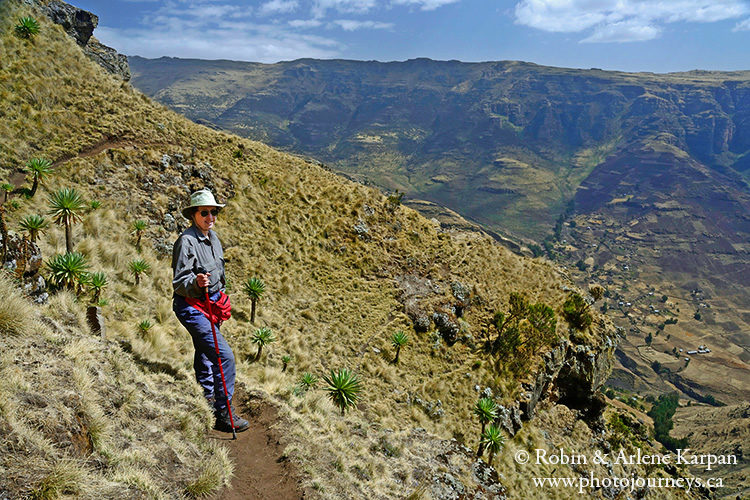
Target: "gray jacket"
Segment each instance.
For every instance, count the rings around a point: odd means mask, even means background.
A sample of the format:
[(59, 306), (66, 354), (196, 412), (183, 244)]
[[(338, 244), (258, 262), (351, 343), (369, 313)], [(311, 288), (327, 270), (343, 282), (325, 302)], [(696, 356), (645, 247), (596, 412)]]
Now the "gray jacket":
[(219, 291), (224, 291), (226, 280), (222, 245), (214, 232), (210, 230), (207, 237), (194, 225), (187, 229), (179, 236), (174, 245), (173, 250), (172, 268), (174, 273), (173, 284), (174, 294), (186, 297), (200, 298), (204, 297), (204, 290), (197, 287), (196, 276), (201, 268), (211, 274), (210, 279), (209, 293), (213, 294)]

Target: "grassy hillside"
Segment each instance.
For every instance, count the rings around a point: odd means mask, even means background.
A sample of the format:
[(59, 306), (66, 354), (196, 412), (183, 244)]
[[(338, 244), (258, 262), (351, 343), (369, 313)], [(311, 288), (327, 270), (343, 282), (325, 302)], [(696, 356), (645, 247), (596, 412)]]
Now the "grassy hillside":
[[(110, 282), (103, 294), (106, 341), (88, 333), (84, 313), (91, 294), (54, 293), (45, 306), (32, 305), (5, 277), (1, 282), (0, 331), (0, 492), (13, 497), (196, 497), (227, 485), (233, 467), (224, 448), (205, 436), (212, 417), (192, 377), (192, 344), (171, 311), (170, 245), (187, 222), (178, 213), (192, 189), (208, 185), (226, 205), (216, 229), (224, 245), (234, 318), (223, 327), (238, 360), (238, 379), (245, 392), (260, 391), (278, 410), (285, 459), (294, 463), (311, 495), (332, 498), (434, 497), (438, 488), (457, 482), (469, 492), (481, 491), (471, 453), (457, 452), (460, 442), (476, 449), (479, 426), (471, 411), (480, 390), (488, 389), (498, 402), (510, 407), (547, 368), (541, 354), (551, 349), (600, 358), (606, 367), (614, 333), (611, 325), (596, 318), (593, 328), (570, 337), (561, 313), (568, 294), (558, 273), (546, 262), (518, 257), (481, 235), (444, 231), (412, 210), (392, 203), (377, 191), (343, 179), (315, 165), (258, 143), (201, 127), (153, 102), (90, 63), (63, 31), (37, 15), (42, 31), (30, 41), (12, 35), (17, 18), (33, 13), (24, 2), (9, 0), (0, 5), (0, 101), (5, 118), (0, 123), (2, 177), (22, 186), (20, 167), (31, 157), (48, 157), (56, 166), (32, 200), (16, 195), (5, 204), (7, 226), (13, 234), (23, 216), (47, 212), (47, 195), (62, 187), (76, 187), (87, 201), (99, 201), (74, 228), (75, 247), (94, 270), (106, 273)], [(529, 475), (561, 474), (559, 466), (515, 464), (514, 451), (569, 446), (586, 453), (604, 441), (579, 418), (586, 409), (553, 404), (547, 396), (567, 393), (552, 380), (536, 410), (541, 415), (510, 438), (497, 460), (509, 498), (527, 498)], [(482, 350), (487, 324), (496, 310), (507, 310), (511, 291), (550, 305), (558, 318), (554, 339), (526, 345), (502, 360)], [(319, 388), (298, 396), (293, 389), (304, 371), (321, 376), (344, 366), (360, 374), (365, 390), (360, 405), (343, 417)], [(415, 309), (453, 318), (459, 330), (456, 343), (445, 341), (432, 324), (427, 332), (415, 332), (410, 314)], [(250, 324), (250, 303), (241, 292), (243, 281), (258, 276), (268, 284), (255, 324)], [(65, 248), (63, 229), (52, 224), (38, 242), (45, 261)], [(257, 362), (251, 335), (258, 326), (270, 327), (278, 339)], [(411, 339), (395, 365), (388, 337), (404, 329)], [(137, 219), (148, 221), (143, 252), (136, 251), (130, 225)], [(152, 267), (136, 286), (127, 264), (139, 257)], [(539, 490), (539, 497), (569, 498), (569, 490)], [(154, 326), (145, 331), (137, 326), (146, 319)], [(282, 355), (291, 357), (287, 371), (282, 369)], [(459, 303), (464, 313), (450, 316)], [(625, 476), (638, 469), (616, 469)]]
[[(184, 115), (288, 150), (308, 154), (353, 178), (387, 189), (405, 191), (408, 205), (448, 225), (456, 224), (450, 209), (487, 230), (525, 240), (530, 249), (553, 260), (580, 285), (596, 283), (607, 288), (607, 317), (633, 335), (620, 345), (617, 386), (657, 393), (678, 389), (691, 398), (711, 396), (729, 403), (747, 400), (750, 389), (749, 313), (750, 189), (748, 182), (750, 152), (750, 72), (695, 71), (671, 74), (629, 73), (547, 67), (512, 61), (473, 63), (420, 59), (398, 62), (301, 60), (269, 64), (165, 58), (152, 60), (131, 58), (135, 86)], [(695, 350), (700, 345), (710, 346), (712, 356), (700, 356), (688, 367), (678, 350)], [(655, 361), (667, 364), (671, 374), (658, 374), (648, 367)], [(669, 296), (671, 307), (659, 306), (652, 294)], [(649, 336), (656, 338), (653, 349), (645, 343)]]

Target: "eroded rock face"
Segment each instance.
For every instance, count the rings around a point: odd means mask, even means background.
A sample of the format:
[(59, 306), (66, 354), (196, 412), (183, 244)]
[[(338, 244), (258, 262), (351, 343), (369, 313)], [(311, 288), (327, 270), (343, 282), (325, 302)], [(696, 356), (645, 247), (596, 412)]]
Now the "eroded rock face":
[(125, 55), (119, 53), (114, 49), (102, 44), (96, 39), (92, 37), (84, 49), (84, 51), (88, 57), (96, 62), (103, 67), (109, 72), (120, 77), (125, 81), (129, 81), (131, 76), (127, 58)]
[(74, 38), (78, 44), (83, 48), (88, 57), (100, 65), (110, 73), (128, 82), (131, 76), (127, 58), (112, 48), (102, 44), (92, 36), (99, 22), (98, 16), (88, 11), (75, 7), (60, 0), (53, 0), (48, 3), (34, 2), (41, 11), (45, 14), (55, 23), (63, 27), (67, 34)]
[(566, 340), (544, 355), (544, 364), (531, 383), (524, 384), (525, 392), (518, 402), (518, 407), (524, 420), (531, 419), (538, 403), (554, 391), (557, 402), (579, 412), (581, 418), (589, 424), (598, 425), (606, 404), (599, 391), (612, 371), (616, 338), (602, 333), (603, 342), (597, 346), (574, 344)]
[(55, 23), (63, 27), (67, 34), (72, 36), (81, 47), (85, 47), (98, 24), (98, 16), (92, 13), (68, 4), (59, 0), (52, 0), (48, 4), (40, 6), (44, 13)]

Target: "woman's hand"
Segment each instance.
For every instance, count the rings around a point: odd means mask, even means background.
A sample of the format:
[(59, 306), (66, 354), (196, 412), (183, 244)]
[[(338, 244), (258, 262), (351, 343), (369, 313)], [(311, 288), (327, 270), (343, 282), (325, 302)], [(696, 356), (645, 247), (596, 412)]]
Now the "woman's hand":
[(210, 285), (210, 281), (209, 276), (212, 274), (208, 273), (202, 274), (204, 273), (200, 274), (197, 274), (196, 278), (197, 282), (197, 286), (200, 288), (205, 288), (209, 286)]

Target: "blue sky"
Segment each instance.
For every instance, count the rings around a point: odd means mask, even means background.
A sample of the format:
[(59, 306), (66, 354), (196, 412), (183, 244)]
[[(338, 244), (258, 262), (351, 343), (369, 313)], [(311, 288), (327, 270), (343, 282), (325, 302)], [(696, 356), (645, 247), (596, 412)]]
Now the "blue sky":
[(695, 69), (718, 70), (750, 70), (750, 0), (249, 0), (169, 0), (165, 1), (111, 0), (68, 0), (72, 4), (97, 14), (101, 20), (94, 36), (123, 53), (153, 58), (163, 56), (210, 59), (229, 59), (269, 63), (306, 57), (390, 61), (422, 57), (468, 61), (521, 60), (552, 66), (636, 71), (669, 72)]

